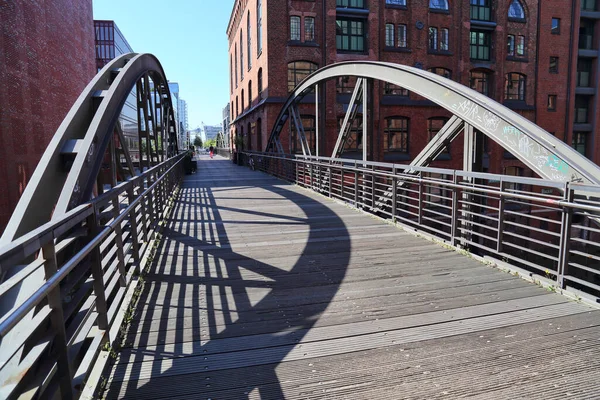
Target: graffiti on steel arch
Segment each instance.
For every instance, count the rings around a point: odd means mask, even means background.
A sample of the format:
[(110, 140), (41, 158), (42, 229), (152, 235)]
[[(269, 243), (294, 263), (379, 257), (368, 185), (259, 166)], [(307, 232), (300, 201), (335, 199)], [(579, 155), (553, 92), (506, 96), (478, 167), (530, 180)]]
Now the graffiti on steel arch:
[(279, 114), (272, 129), (266, 151), (277, 151), (279, 136), (294, 107), (317, 85), (328, 80), (344, 76), (352, 76), (383, 81), (405, 88), (428, 99), (451, 112), (465, 123), (472, 126), (502, 146), (543, 178), (556, 181), (600, 184), (600, 168), (588, 159), (537, 125), (499, 103), (461, 84), (423, 70), (403, 65), (370, 61), (337, 63), (324, 67), (309, 76), (291, 93)]

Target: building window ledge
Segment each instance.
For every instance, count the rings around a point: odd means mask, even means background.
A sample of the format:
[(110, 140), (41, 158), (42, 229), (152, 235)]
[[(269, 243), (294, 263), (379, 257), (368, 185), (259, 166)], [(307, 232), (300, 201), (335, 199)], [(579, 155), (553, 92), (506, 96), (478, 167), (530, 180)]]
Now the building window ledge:
[(488, 60), (470, 59), (474, 69), (481, 68), (487, 69), (494, 70), (494, 68), (492, 68), (492, 61)]
[(287, 42), (288, 47), (289, 46), (298, 47), (319, 47), (319, 44), (316, 42), (312, 41), (312, 42), (292, 41), (291, 40)]
[(453, 55), (453, 52), (445, 50), (440, 50), (428, 49), (427, 53), (432, 55), (451, 56)]
[(336, 12), (337, 16), (344, 16), (358, 18), (368, 18), (369, 14), (369, 9), (342, 8), (338, 7), (337, 9), (336, 7)]
[(368, 51), (357, 51), (343, 50), (337, 49), (337, 53), (340, 54), (344, 54), (359, 55), (363, 55), (367, 56), (369, 55)]
[(504, 100), (503, 105), (512, 110), (535, 110), (535, 106), (527, 105), (525, 101), (523, 100)]
[(476, 26), (478, 30), (479, 29), (488, 30), (493, 30), (497, 27), (497, 23), (492, 21), (474, 20), (470, 20), (471, 27), (472, 26)]
[(429, 8), (429, 12), (434, 13), (450, 15), (450, 11), (449, 10), (441, 9), (435, 9)]
[(407, 10), (408, 8), (408, 7), (404, 5), (386, 4), (385, 7), (386, 8), (392, 9)]
[(506, 59), (507, 61), (520, 62), (527, 63), (529, 62), (528, 58), (526, 58), (522, 56), (507, 56)]
[(408, 53), (412, 53), (412, 51), (410, 48), (400, 47), (387, 47), (387, 45), (384, 49), (384, 51), (389, 52)]
[(527, 22), (525, 18), (520, 18), (508, 17), (508, 21), (511, 22), (525, 23)]

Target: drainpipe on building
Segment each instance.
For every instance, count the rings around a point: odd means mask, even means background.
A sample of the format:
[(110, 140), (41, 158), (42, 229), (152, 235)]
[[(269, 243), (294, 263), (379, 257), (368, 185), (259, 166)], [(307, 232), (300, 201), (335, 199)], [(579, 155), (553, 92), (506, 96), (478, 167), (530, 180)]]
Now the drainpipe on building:
[(568, 133), (571, 127), (570, 122), (570, 117), (571, 113), (570, 111), (571, 97), (572, 75), (573, 53), (577, 51), (577, 44), (574, 43), (573, 38), (574, 33), (575, 21), (576, 8), (577, 0), (573, 0), (571, 6), (572, 4), (571, 17), (571, 23), (569, 40), (571, 49), (569, 56), (567, 94), (566, 105), (566, 111), (565, 126), (563, 138), (563, 141), (568, 144)]
[[(319, 144), (320, 154), (316, 155), (319, 156), (326, 154), (326, 139), (327, 133), (326, 129), (327, 109), (327, 95), (326, 90), (327, 86), (325, 82), (319, 85), (319, 94), (321, 98), (319, 100), (319, 106), (321, 109), (319, 113), (319, 121), (316, 122), (320, 125)], [(327, 64), (327, 44), (326, 40), (327, 38), (326, 34), (327, 30), (327, 8), (326, 6), (327, 0), (322, 0), (322, 44), (321, 48), (322, 56), (322, 63), (321, 67), (325, 67)]]
[(534, 116), (534, 120), (533, 122), (537, 124), (538, 116), (539, 111), (537, 107), (538, 102), (537, 101), (538, 93), (537, 88), (538, 90), (539, 74), (538, 76), (539, 68), (539, 55), (540, 51), (539, 48), (541, 28), (540, 29), (541, 15), (541, 5), (542, 1), (538, 1), (537, 20), (537, 26), (536, 49), (536, 55), (535, 66), (536, 76), (534, 82), (534, 110), (535, 108)]

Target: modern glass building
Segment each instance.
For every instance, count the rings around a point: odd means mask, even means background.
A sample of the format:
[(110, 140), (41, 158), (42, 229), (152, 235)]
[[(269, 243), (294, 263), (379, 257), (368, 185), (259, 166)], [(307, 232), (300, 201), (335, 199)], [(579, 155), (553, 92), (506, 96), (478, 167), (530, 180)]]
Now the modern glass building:
[[(94, 20), (96, 63), (97, 70), (99, 71), (112, 60), (120, 55), (133, 52), (133, 50), (122, 33), (118, 28), (114, 21), (106, 20)], [(137, 110), (137, 93), (135, 87), (130, 93), (122, 110), (119, 120), (125, 139), (127, 145), (134, 163), (139, 163), (139, 148)]]

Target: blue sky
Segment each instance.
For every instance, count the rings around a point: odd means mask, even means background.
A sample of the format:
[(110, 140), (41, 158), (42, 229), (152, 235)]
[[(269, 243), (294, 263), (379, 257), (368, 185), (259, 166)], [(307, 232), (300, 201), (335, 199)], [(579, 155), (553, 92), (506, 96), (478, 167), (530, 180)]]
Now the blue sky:
[(189, 124), (190, 129), (196, 128), (203, 122), (210, 125), (221, 124), (222, 109), (229, 102), (228, 55), (228, 45), (226, 30), (234, 0), (173, 0), (169, 1), (159, 0), (93, 0), (94, 19), (114, 20), (121, 31), (135, 52), (147, 52), (156, 55), (162, 64), (168, 79), (180, 83), (180, 96), (188, 102)]

